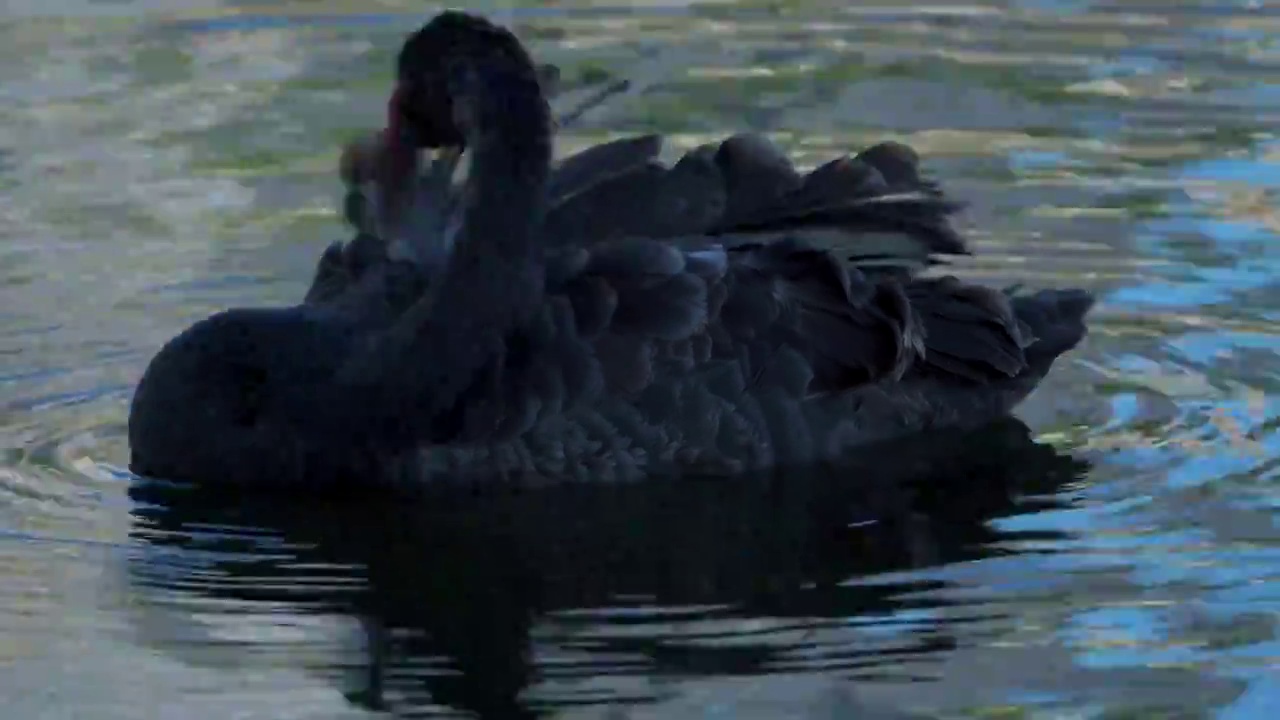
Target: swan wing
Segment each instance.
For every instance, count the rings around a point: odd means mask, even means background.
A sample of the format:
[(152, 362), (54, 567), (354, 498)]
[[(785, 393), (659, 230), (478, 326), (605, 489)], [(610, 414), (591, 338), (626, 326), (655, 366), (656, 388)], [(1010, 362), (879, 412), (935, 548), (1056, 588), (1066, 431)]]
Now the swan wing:
[(964, 240), (952, 223), (952, 217), (963, 205), (945, 195), (936, 184), (920, 177), (917, 155), (908, 146), (883, 142), (852, 156), (841, 156), (801, 176), (781, 150), (758, 134), (738, 134), (718, 143), (695, 147), (670, 168), (650, 158), (614, 174), (597, 173), (597, 180), (571, 195), (557, 196), (546, 220), (547, 243), (554, 246), (583, 245), (625, 237), (677, 238), (688, 235), (716, 234), (725, 245), (775, 240), (787, 236), (803, 236), (817, 245), (844, 249), (848, 260), (868, 273), (909, 275), (941, 262), (939, 256), (970, 253)]

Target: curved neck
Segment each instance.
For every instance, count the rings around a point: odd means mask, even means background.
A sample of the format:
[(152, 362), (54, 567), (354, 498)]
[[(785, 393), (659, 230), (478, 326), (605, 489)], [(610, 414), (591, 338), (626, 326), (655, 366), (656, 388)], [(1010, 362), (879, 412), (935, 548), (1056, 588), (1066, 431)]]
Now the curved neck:
[(461, 202), (461, 230), (455, 241), (458, 251), (478, 251), (533, 260), (541, 256), (541, 244), (535, 240), (546, 208), (546, 190), (552, 155), (552, 118), (533, 68), (509, 67), (511, 60), (490, 62), (471, 58), (451, 73), (450, 92), (457, 98), (455, 114), (466, 115), (466, 146), (472, 158)]
[(450, 412), (484, 367), (498, 360), (509, 332), (540, 307), (544, 280), (540, 236), (551, 157), (551, 116), (533, 68), (511, 67), (511, 59), (472, 58), (450, 70), (451, 90), (456, 100), (455, 115), (465, 116), (466, 141), (473, 160), (460, 204), (460, 228), (441, 278), (390, 327), (349, 360), (338, 376), (339, 386), (359, 395), (360, 405), (371, 412), (365, 419), (349, 418), (349, 423), (369, 422), (388, 431), (387, 441), (397, 444), (447, 441), (448, 431), (439, 430), (439, 419)]

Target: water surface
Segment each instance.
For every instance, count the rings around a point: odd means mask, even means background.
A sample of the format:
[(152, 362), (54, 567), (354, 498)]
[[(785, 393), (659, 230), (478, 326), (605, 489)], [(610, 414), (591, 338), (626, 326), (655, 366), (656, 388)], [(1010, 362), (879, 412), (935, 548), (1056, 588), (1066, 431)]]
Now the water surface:
[(1276, 618), (1280, 605), (1276, 422), (1277, 232), (1280, 12), (1259, 2), (938, 2), (923, 8), (811, 2), (611, 5), (576, 2), (493, 9), (577, 85), (642, 74), (647, 89), (594, 112), (561, 142), (565, 149), (632, 131), (669, 132), (671, 152), (741, 128), (768, 132), (806, 167), (886, 137), (911, 143), (948, 190), (972, 203), (963, 220), (977, 252), (958, 272), (989, 283), (1082, 284), (1100, 293), (1092, 333), (1009, 422), (976, 437), (937, 439), (931, 452), (967, 447), (940, 472), (920, 450), (898, 450), (841, 478), (798, 478), (789, 487), (585, 489), (415, 510), (370, 502), (310, 509), (231, 498), (130, 493), (124, 425), (131, 388), (152, 352), (189, 322), (228, 305), (297, 302), (321, 248), (345, 235), (335, 218), (337, 143), (376, 123), (397, 41), (430, 10), (415, 3), (66, 1), (6, 3), (0, 14), (0, 567), (0, 695), (19, 717), (330, 718), (367, 716), (378, 703), (402, 716), (618, 718), (717, 717), (1261, 717), (1280, 704)]

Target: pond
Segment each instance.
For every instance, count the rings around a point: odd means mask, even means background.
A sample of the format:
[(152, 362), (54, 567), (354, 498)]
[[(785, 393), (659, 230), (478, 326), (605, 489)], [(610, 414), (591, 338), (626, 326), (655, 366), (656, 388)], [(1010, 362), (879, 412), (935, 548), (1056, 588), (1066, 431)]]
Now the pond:
[(604, 6), (581, 0), (483, 8), (516, 27), (540, 60), (559, 63), (571, 89), (636, 76), (641, 89), (593, 111), (559, 139), (561, 152), (631, 132), (663, 131), (671, 154), (739, 129), (766, 132), (806, 168), (884, 138), (910, 143), (946, 190), (970, 203), (961, 223), (977, 251), (953, 271), (988, 284), (1083, 285), (1099, 294), (1090, 333), (1008, 423), (888, 451), (848, 470), (843, 482), (799, 476), (785, 486), (699, 484), (527, 493), (479, 507), (461, 501), (424, 509), (381, 502), (291, 507), (247, 497), (148, 496), (130, 483), (125, 426), (131, 389), (156, 348), (191, 321), (227, 306), (298, 302), (322, 248), (347, 234), (336, 217), (338, 144), (378, 122), (401, 37), (436, 8), (406, 1), (284, 0), (267, 6), (205, 0), (10, 0), (0, 12), (0, 682), (12, 718), (302, 718), (463, 716), (493, 718), (1261, 718), (1280, 705), (1280, 494), (1276, 493), (1280, 277), (1280, 142), (1280, 10), (1244, 0), (941, 0), (924, 7), (787, 0)]

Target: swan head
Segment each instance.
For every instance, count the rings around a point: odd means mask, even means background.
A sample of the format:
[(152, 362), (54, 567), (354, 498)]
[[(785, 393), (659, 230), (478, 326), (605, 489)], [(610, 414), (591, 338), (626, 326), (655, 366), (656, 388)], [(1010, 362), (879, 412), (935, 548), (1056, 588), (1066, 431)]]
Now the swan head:
[(466, 78), (460, 68), (481, 61), (494, 67), (533, 68), (544, 94), (557, 79), (535, 65), (525, 49), (510, 31), (479, 16), (457, 11), (445, 11), (438, 14), (406, 39), (397, 58), (397, 82), (388, 104), (388, 133), (393, 142), (404, 142), (420, 147), (461, 146), (465, 144), (465, 129), (468, 125), (467, 91), (459, 91), (458, 83)]
[[(384, 240), (389, 258), (408, 260), (430, 269), (449, 255), (458, 227), (456, 213), (460, 190), (454, 178), (466, 145), (465, 128), (469, 126), (466, 91), (459, 81), (479, 79), (459, 71), (459, 60), (480, 60), (501, 67), (533, 67), (544, 98), (553, 98), (561, 89), (561, 71), (553, 63), (535, 64), (512, 33), (477, 16), (450, 10), (439, 14), (407, 38), (397, 59), (397, 79), (387, 104), (385, 128), (348, 143), (342, 154), (339, 173), (347, 187), (344, 216), (357, 231)], [(423, 173), (422, 156), (427, 150), (436, 153), (428, 169)]]
[(466, 147), (467, 131), (476, 129), (467, 84), (481, 81), (473, 69), (479, 63), (495, 71), (530, 68), (544, 98), (553, 96), (559, 85), (559, 70), (553, 66), (536, 64), (514, 34), (482, 17), (458, 11), (445, 11), (438, 14), (406, 39), (397, 58), (397, 79), (387, 105), (385, 138), (397, 169), (412, 168), (412, 159), (423, 148)]
[[(465, 144), (464, 127), (465, 100), (455, 101), (457, 87), (451, 87), (453, 61), (460, 57), (470, 57), (487, 46), (474, 35), (478, 19), (462, 13), (445, 11), (407, 38), (397, 61), (397, 79), (387, 103), (385, 129), (347, 144), (340, 162), (340, 173), (349, 190), (344, 214), (356, 229), (382, 239), (387, 244), (388, 256), (430, 266), (449, 253), (453, 232), (447, 225), (455, 197), (453, 178)], [(424, 151), (438, 151), (429, 172), (423, 175), (421, 159)], [(558, 70), (542, 75), (554, 83), (558, 80)]]

